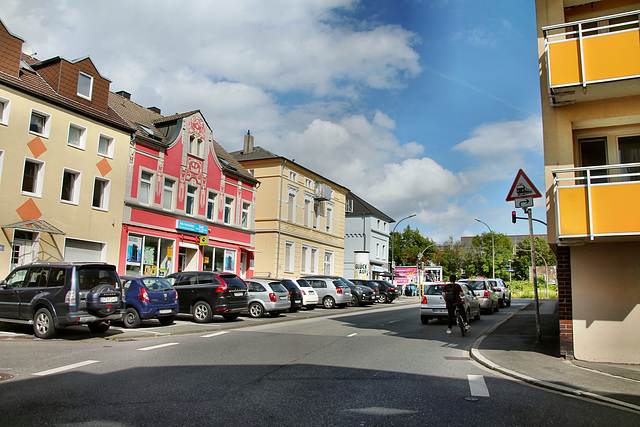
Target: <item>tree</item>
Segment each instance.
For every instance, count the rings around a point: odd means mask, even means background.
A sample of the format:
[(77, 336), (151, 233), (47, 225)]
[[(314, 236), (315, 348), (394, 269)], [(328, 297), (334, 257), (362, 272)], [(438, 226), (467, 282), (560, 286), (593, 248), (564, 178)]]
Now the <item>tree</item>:
[(472, 240), (471, 249), (466, 256), (466, 272), (469, 277), (476, 276), (492, 277), (493, 273), (494, 255), (495, 251), (495, 277), (498, 278), (508, 279), (509, 275), (506, 271), (508, 267), (508, 262), (511, 258), (513, 253), (513, 246), (508, 236), (502, 233), (486, 232), (478, 236), (475, 236)]
[[(392, 232), (390, 238), (393, 249), (393, 257), (396, 265), (417, 265), (418, 259), (418, 255), (425, 249), (422, 260), (434, 259), (434, 256), (438, 251), (434, 241), (422, 236), (417, 228), (412, 230), (408, 225), (402, 233)], [(389, 259), (393, 258), (390, 251)]]
[[(531, 266), (530, 239), (527, 235), (522, 241), (517, 244), (513, 266), (517, 280), (529, 280), (529, 270)], [(542, 237), (538, 236), (534, 236), (534, 246), (536, 254), (536, 264), (544, 266), (546, 261), (546, 266), (553, 266), (557, 265), (557, 260), (555, 254), (551, 249), (546, 240)]]
[(463, 257), (464, 253), (464, 248), (460, 241), (454, 241), (452, 236), (442, 245), (437, 257), (436, 263), (443, 267), (443, 278), (446, 282), (451, 274), (453, 274), (460, 278), (464, 267), (464, 261)]

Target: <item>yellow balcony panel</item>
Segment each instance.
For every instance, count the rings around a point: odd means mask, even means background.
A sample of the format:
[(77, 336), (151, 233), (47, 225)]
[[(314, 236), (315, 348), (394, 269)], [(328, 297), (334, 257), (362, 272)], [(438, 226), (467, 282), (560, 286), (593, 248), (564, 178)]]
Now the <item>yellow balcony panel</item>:
[(557, 204), (559, 208), (559, 236), (586, 236), (589, 232), (589, 223), (587, 207), (587, 194), (586, 187), (567, 187), (558, 189), (557, 198)]
[(580, 53), (577, 39), (555, 43), (548, 45), (548, 60), (550, 72), (550, 77), (551, 87), (558, 87), (574, 85), (581, 85)]
[(617, 32), (586, 38), (583, 41), (585, 72), (586, 82), (593, 82), (635, 77), (640, 76), (640, 30), (633, 30), (624, 32)]

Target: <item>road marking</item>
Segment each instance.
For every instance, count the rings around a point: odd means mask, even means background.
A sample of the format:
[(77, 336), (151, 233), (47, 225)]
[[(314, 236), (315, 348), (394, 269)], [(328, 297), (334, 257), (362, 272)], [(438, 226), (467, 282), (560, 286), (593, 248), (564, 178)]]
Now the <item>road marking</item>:
[(399, 320), (394, 320), (389, 322), (386, 324), (391, 324), (401, 321)]
[(205, 335), (202, 335), (201, 338), (207, 338), (222, 335), (228, 333), (227, 331), (220, 331), (218, 332), (217, 332)]
[(483, 377), (482, 375), (468, 375), (468, 379), (471, 393), (472, 396), (489, 397), (489, 392)]
[(357, 333), (353, 333), (349, 335), (346, 337), (350, 337), (349, 338), (357, 335)]
[(177, 345), (180, 343), (169, 343), (158, 345), (142, 348), (136, 349), (139, 351), (144, 351), (153, 350), (166, 347)]
[(35, 373), (31, 374), (34, 376), (44, 376), (61, 372), (92, 364), (100, 362), (96, 360), (88, 360), (86, 361), (77, 363), (56, 368), (48, 370)]

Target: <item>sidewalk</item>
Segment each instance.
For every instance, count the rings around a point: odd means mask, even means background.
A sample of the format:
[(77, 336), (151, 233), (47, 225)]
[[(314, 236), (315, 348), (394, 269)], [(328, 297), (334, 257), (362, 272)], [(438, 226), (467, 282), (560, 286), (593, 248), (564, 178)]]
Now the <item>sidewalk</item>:
[(489, 368), (532, 384), (565, 393), (593, 399), (640, 412), (640, 365), (628, 365), (585, 362), (574, 360), (566, 360), (560, 356), (558, 310), (557, 300), (540, 300), (539, 308), (542, 341), (537, 343), (535, 315), (535, 306), (533, 302), (514, 313), (504, 321), (490, 329), (473, 344), (470, 354), (475, 360)]

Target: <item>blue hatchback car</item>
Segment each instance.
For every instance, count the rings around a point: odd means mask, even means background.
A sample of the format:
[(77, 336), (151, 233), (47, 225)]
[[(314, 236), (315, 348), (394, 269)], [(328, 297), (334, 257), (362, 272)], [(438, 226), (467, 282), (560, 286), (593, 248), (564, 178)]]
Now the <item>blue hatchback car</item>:
[(162, 277), (150, 276), (120, 276), (122, 286), (126, 301), (126, 311), (123, 317), (123, 323), (126, 328), (132, 328), (139, 327), (143, 319), (150, 319), (157, 318), (162, 325), (169, 325), (173, 323), (178, 312), (179, 301), (177, 293), (169, 281)]

